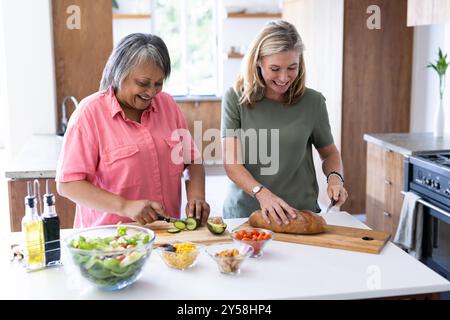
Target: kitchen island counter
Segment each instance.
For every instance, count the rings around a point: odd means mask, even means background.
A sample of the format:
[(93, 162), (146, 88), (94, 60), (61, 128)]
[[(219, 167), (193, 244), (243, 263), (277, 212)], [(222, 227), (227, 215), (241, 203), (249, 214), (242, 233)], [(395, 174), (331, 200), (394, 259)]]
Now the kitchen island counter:
[[(52, 268), (31, 273), (26, 273), (18, 262), (8, 262), (9, 244), (18, 234), (13, 232), (9, 237), (3, 236), (1, 252), (0, 267), (4, 275), (0, 299), (164, 299), (199, 300), (218, 299), (222, 300), (239, 299), (362, 299), (421, 294), (446, 291), (450, 291), (450, 283), (445, 279), (412, 257), (389, 241), (379, 255), (273, 241), (266, 249), (263, 257), (256, 259), (248, 259), (243, 265), (241, 273), (235, 277), (219, 273), (215, 263), (206, 253), (202, 252), (197, 263), (193, 268), (183, 271), (168, 268), (156, 252), (152, 252), (141, 278), (130, 287), (121, 291), (107, 292), (95, 288), (82, 277), (78, 269), (72, 262), (68, 251), (64, 248), (62, 257), (64, 266)], [(360, 221), (345, 212), (332, 212), (324, 216), (329, 224), (366, 228)], [(232, 219), (227, 221), (229, 230), (243, 223), (246, 219)], [(67, 236), (72, 230), (63, 230), (62, 234)]]

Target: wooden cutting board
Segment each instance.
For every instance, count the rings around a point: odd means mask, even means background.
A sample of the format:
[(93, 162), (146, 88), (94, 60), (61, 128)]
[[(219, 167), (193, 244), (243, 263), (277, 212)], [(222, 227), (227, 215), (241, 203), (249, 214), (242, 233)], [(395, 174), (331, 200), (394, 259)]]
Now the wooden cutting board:
[(229, 231), (227, 229), (222, 235), (214, 235), (208, 230), (206, 226), (200, 227), (193, 231), (185, 230), (173, 234), (166, 231), (174, 227), (172, 223), (168, 223), (164, 221), (157, 221), (148, 226), (148, 227), (154, 231), (156, 235), (155, 244), (157, 246), (161, 244), (166, 243), (173, 241), (188, 241), (190, 242), (208, 245), (208, 244), (232, 242)]
[[(278, 241), (302, 244), (330, 248), (369, 253), (374, 254), (379, 254), (389, 239), (390, 238), (390, 234), (384, 232), (372, 230), (332, 225), (327, 225), (324, 233), (313, 235), (301, 235), (281, 233), (275, 233), (274, 241)], [(234, 229), (245, 227), (250, 227), (247, 222)]]

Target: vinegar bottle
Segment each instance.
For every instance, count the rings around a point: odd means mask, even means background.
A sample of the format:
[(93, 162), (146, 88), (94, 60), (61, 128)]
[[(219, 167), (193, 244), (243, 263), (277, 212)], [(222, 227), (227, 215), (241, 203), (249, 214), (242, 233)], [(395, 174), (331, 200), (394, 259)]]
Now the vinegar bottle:
[(25, 198), (25, 215), (22, 220), (22, 233), (24, 241), (24, 245), (25, 265), (27, 270), (31, 271), (43, 268), (45, 265), (44, 246), (43, 235), (43, 226), (42, 221), (36, 210), (36, 196), (31, 194), (31, 182), (27, 183), (28, 194)]
[(55, 198), (53, 194), (49, 192), (48, 182), (48, 178), (46, 181), (46, 193), (43, 198), (44, 202), (44, 211), (42, 215), (45, 246), (45, 264), (48, 266), (60, 264), (61, 251), (60, 250), (60, 221), (55, 209)]

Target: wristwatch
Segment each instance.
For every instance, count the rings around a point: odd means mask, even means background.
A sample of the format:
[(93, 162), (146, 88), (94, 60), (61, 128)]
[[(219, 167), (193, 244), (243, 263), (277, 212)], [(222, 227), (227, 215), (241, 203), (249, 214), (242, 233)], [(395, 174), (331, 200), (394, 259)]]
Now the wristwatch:
[(258, 185), (252, 188), (252, 195), (251, 193), (252, 197), (254, 197), (255, 198), (257, 193), (263, 188), (263, 185)]

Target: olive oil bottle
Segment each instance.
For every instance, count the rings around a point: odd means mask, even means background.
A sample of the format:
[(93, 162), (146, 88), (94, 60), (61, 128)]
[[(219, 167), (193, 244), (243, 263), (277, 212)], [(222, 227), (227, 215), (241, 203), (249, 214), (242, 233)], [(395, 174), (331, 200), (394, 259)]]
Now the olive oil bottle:
[(22, 231), (24, 247), (25, 262), (25, 266), (28, 271), (38, 270), (45, 266), (44, 244), (43, 235), (43, 226), (42, 221), (37, 212), (36, 203), (36, 196), (32, 195), (30, 182), (27, 183), (28, 194), (25, 198), (25, 215), (22, 220)]
[(60, 247), (60, 221), (55, 209), (55, 198), (53, 194), (49, 192), (48, 180), (46, 180), (46, 193), (43, 198), (44, 202), (44, 211), (42, 215), (43, 227), (45, 246), (45, 262), (46, 266), (60, 265), (61, 250)]

